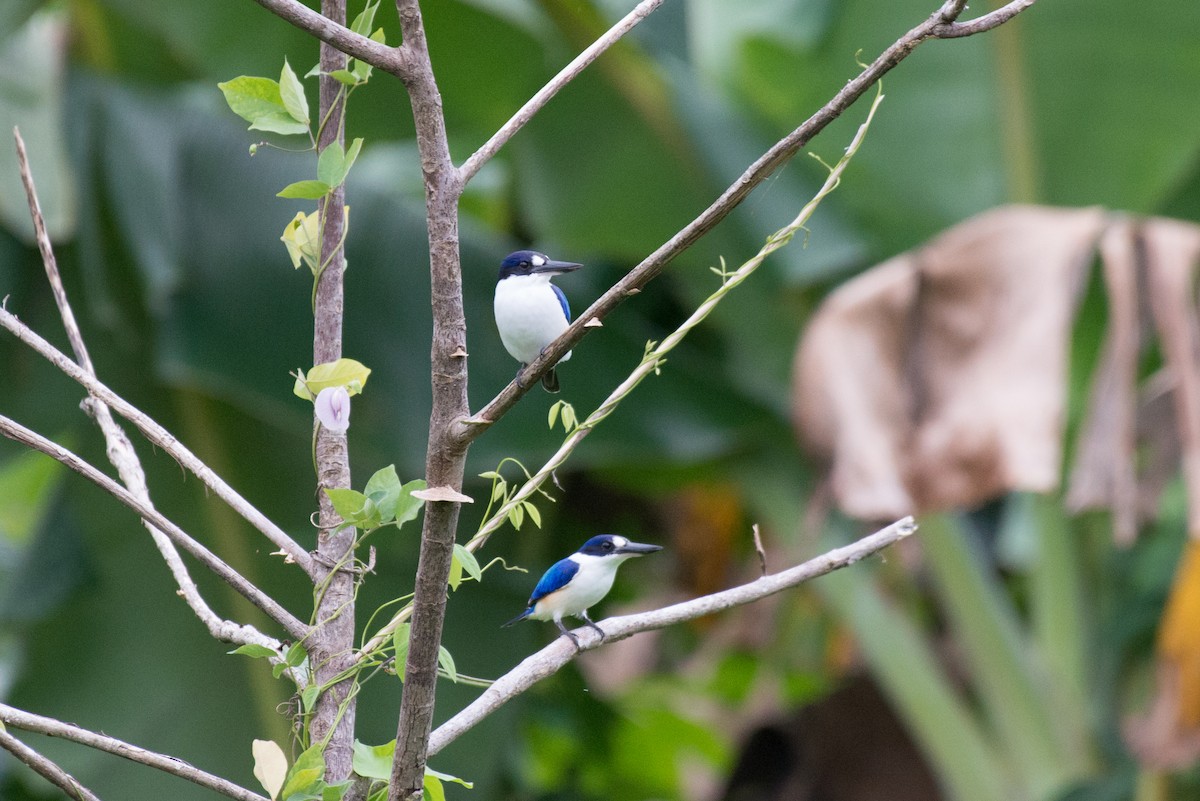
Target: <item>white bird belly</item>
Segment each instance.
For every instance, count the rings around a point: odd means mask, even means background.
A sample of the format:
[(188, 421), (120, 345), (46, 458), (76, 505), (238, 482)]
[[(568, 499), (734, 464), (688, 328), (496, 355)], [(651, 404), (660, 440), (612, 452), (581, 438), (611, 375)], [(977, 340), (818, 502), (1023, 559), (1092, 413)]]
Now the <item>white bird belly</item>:
[[(568, 324), (557, 295), (545, 276), (514, 276), (498, 282), (494, 302), (494, 312), (498, 331), (502, 342), (511, 356), (523, 364), (528, 364), (535, 360), (545, 347), (565, 331)], [(559, 360), (565, 362), (572, 356), (569, 351)]]
[(577, 616), (604, 598), (612, 588), (616, 573), (616, 569), (604, 569), (592, 571), (581, 569), (566, 587), (551, 593), (538, 600), (530, 617), (539, 620), (560, 620), (566, 616)]

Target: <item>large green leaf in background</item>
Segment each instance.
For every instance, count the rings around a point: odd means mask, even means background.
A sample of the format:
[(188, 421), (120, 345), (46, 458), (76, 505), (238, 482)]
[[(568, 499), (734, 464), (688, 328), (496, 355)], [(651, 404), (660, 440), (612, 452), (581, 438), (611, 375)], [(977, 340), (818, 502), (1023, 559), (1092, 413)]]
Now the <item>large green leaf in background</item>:
[[(1200, 63), (1191, 0), (1169, 0), (1152, 15), (1115, 1), (1042, 0), (1009, 30), (957, 42), (928, 42), (885, 80), (886, 99), (865, 146), (838, 193), (814, 220), (807, 249), (795, 243), (738, 292), (582, 447), (542, 533), (530, 527), (495, 538), (484, 554), (516, 557), (536, 572), (600, 525), (658, 540), (657, 517), (633, 507), (595, 501), (611, 486), (655, 504), (661, 494), (695, 479), (735, 481), (755, 514), (786, 537), (809, 484), (785, 423), (790, 355), (818, 283), (891, 255), (966, 215), (1014, 197), (1016, 148), (1036, 167), (1036, 199), (1156, 211), (1169, 202), (1198, 209)], [(309, 408), (291, 396), (289, 371), (310, 362), (309, 275), (293, 271), (277, 236), (302, 203), (274, 198), (282, 185), (314, 175), (315, 159), (262, 148), (250, 159), (251, 136), (223, 107), (215, 83), (242, 74), (275, 75), (285, 55), (301, 74), (317, 59), (314, 44), (249, 1), (75, 3), (65, 130), (72, 168), (38, 165), (54, 136), (27, 135), (43, 195), (79, 196), (78, 234), (59, 245), (69, 287), (104, 379), (175, 430), (267, 513), (307, 543), (312, 497)], [(577, 311), (708, 204), (761, 151), (801, 122), (869, 58), (933, 10), (934, 3), (694, 0), (667, 4), (630, 38), (626, 54), (572, 84), (476, 179), (462, 224), (472, 404), (477, 409), (509, 380), (517, 368), (494, 336), (490, 297), (499, 258), (528, 244), (589, 265), (559, 280)], [(285, 697), (259, 662), (227, 655), (174, 598), (164, 568), (130, 513), (68, 476), (43, 531), (58, 559), (38, 564), (57, 591), (6, 634), (26, 638), (27, 664), (10, 700), (172, 753), (251, 785), (250, 739), (287, 737), (273, 707)], [(350, 180), (346, 352), (375, 369), (366, 393), (356, 400), (351, 442), (356, 477), (393, 462), (405, 480), (421, 472), (428, 405), (428, 280), (420, 184), (406, 97), (388, 76), (378, 75), (351, 100), (348, 131), (368, 142)], [(442, 1), (425, 8), (455, 158), (463, 159), (571, 56), (561, 4)], [(561, 370), (565, 398), (585, 413), (637, 362), (646, 340), (662, 338), (717, 281), (707, 267), (743, 259), (798, 210), (824, 169), (803, 155), (752, 194), (741, 209), (587, 338)], [(578, 693), (578, 677), (569, 675), (487, 722), (434, 765), (476, 781), (475, 791), (450, 788), (451, 797), (500, 798), (504, 776), (545, 770), (567, 782), (579, 771), (594, 797), (615, 797), (567, 736), (560, 759), (513, 769), (513, 722), (569, 692), (573, 699), (539, 735), (550, 749), (555, 732), (593, 731), (602, 749), (632, 742), (649, 754), (648, 731), (694, 733), (687, 723)], [(527, 596), (531, 576), (493, 571), (453, 595), (446, 639), (461, 672), (496, 676), (549, 635), (535, 626), (499, 631)], [(302, 613), (309, 601), (301, 583), (162, 455), (142, 447), (159, 505)], [(79, 391), (11, 342), (0, 340), (0, 409), (47, 433), (66, 432), (95, 463), (104, 463), (97, 433), (76, 412)], [(106, 798), (208, 797), (193, 787), (66, 743), (38, 743)], [(550, 397), (537, 390), (471, 450), (471, 476), (514, 454), (534, 468), (560, 441), (544, 427)], [(61, 342), (35, 254), (5, 233), (0, 249), (0, 292), (18, 314)], [(365, 610), (409, 590), (415, 545), (409, 530), (379, 545), (380, 564), (360, 597)], [(367, 687), (360, 710), (364, 742), (390, 740), (400, 685), (383, 676)], [(834, 162), (861, 116), (853, 109), (811, 148)], [(659, 796), (682, 792), (670, 769), (678, 754), (662, 752), (663, 768), (638, 785)], [(720, 767), (731, 744), (692, 739), (706, 764)], [(628, 87), (666, 93), (662, 108), (635, 106)], [(477, 691), (456, 687), (438, 699), (443, 717)], [(387, 4), (378, 15), (393, 43), (399, 35)], [(1013, 62), (1025, 79), (1018, 94), (1004, 81)], [(1013, 107), (1027, 110), (1026, 127), (1005, 127)], [(220, 607), (236, 609), (218, 586), (203, 583)], [(607, 1), (601, 8), (613, 20), (630, 5)], [(36, 113), (52, 120), (62, 106), (41, 104)], [(19, 451), (0, 442), (0, 465)], [(476, 481), (466, 491), (482, 500), (487, 486)], [(784, 645), (781, 666), (799, 649)]]

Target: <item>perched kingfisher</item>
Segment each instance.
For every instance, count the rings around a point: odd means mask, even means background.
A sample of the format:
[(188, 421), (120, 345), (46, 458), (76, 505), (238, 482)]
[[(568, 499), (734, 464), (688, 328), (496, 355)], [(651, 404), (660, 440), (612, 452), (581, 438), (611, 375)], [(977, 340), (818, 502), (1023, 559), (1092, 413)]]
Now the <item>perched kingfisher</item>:
[(618, 569), (627, 559), (662, 550), (661, 546), (637, 543), (617, 535), (599, 535), (591, 538), (575, 553), (553, 565), (542, 577), (536, 586), (523, 613), (502, 625), (510, 626), (523, 619), (552, 620), (561, 632), (579, 648), (579, 640), (562, 624), (562, 618), (568, 615), (579, 618), (605, 638), (605, 633), (588, 617), (587, 610), (602, 599), (611, 589)]
[[(536, 359), (549, 344), (565, 331), (572, 320), (567, 300), (560, 288), (550, 282), (553, 276), (580, 269), (581, 264), (551, 260), (544, 254), (529, 250), (521, 250), (510, 254), (501, 262), (494, 300), (494, 313), (500, 337), (507, 351), (524, 367)], [(541, 377), (546, 391), (557, 393), (560, 387), (554, 366)], [(571, 357), (568, 351), (559, 361), (564, 362)]]

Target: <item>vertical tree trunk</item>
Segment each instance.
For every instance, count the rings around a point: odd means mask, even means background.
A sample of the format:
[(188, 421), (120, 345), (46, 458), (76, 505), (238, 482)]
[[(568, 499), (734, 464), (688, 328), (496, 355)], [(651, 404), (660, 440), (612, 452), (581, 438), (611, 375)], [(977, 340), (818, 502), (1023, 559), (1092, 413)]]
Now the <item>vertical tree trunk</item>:
[[(317, 436), (319, 527), (316, 566), (318, 592), (317, 627), (308, 649), (316, 683), (324, 683), (349, 665), (355, 638), (354, 574), (343, 568), (352, 567), (350, 554), (355, 534), (354, 528), (337, 529), (341, 521), (322, 489), (350, 487), (350, 476), (346, 435), (320, 430)], [(344, 231), (344, 186), (336, 188), (323, 203), (323, 218), (321, 263), (326, 265), (318, 281), (314, 314), (314, 365), (332, 361), (342, 357), (343, 278), (345, 262), (341, 245)], [(328, 689), (318, 700), (310, 731), (313, 744), (329, 739), (325, 752), (327, 782), (338, 782), (350, 775), (355, 718), (353, 701), (338, 715), (352, 683), (345, 681)], [(347, 56), (325, 43), (320, 44), (319, 121), (326, 121), (318, 140), (319, 151), (334, 143), (344, 144), (343, 114), (345, 97), (340, 94), (341, 85), (327, 73), (347, 67)], [(343, 25), (346, 21), (346, 0), (322, 0), (321, 9), (325, 16)]]
[[(461, 490), (467, 446), (451, 437), (451, 424), (469, 414), (467, 396), (466, 331), (459, 250), (457, 205), (461, 190), (459, 175), (450, 158), (441, 101), (431, 65), (417, 0), (396, 0), (405, 44), (414, 58), (414, 76), (406, 83), (412, 104), (423, 173), (428, 214), (433, 321), (432, 356), (432, 408), (425, 474), (429, 487)], [(450, 501), (434, 501), (426, 504), (408, 655), (389, 799), (409, 799), (421, 793), (434, 707), (439, 649), (447, 595), (447, 583), (461, 504)]]

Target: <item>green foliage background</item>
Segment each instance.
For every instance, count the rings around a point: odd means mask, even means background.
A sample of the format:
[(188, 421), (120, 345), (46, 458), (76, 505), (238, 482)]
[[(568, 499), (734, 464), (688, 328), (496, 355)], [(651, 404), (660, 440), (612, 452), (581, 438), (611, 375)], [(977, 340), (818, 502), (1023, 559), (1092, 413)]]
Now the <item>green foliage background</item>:
[[(1200, 215), (1200, 20), (1189, 0), (1164, 0), (1153, 12), (1120, 0), (1043, 0), (1009, 28), (968, 40), (927, 43), (886, 80), (884, 105), (842, 188), (817, 214), (807, 246), (783, 250), (579, 450), (544, 527), (497, 536), (485, 551), (538, 570), (600, 529), (658, 542), (674, 492), (729, 485), (746, 520), (762, 521), (775, 542), (790, 543), (817, 474), (795, 448), (787, 416), (790, 355), (808, 312), (831, 284), (981, 210), (1012, 200), (1115, 208), (1195, 219)], [(278, 188), (314, 173), (313, 156), (246, 147), (254, 139), (225, 107), (215, 84), (241, 74), (275, 76), (285, 55), (301, 75), (317, 60), (314, 42), (247, 0), (19, 0), (0, 13), (0, 129), (22, 126), (69, 288), (103, 380), (166, 425), (302, 543), (311, 543), (310, 407), (291, 396), (289, 370), (311, 366), (310, 276), (291, 271), (278, 232), (305, 203), (275, 199)], [(462, 221), (472, 405), (483, 405), (515, 370), (494, 334), (490, 300), (498, 259), (526, 244), (588, 266), (559, 281), (578, 310), (700, 211), (757, 155), (814, 111), (871, 57), (935, 8), (919, 0), (675, 0), (552, 102), (473, 183)], [(253, 786), (249, 744), (254, 737), (287, 741), (283, 689), (259, 662), (225, 655), (179, 601), (151, 544), (129, 513), (91, 487), (0, 441), (0, 695), (17, 706), (111, 733)], [(449, 788), (452, 797), (679, 797), (685, 790), (679, 754), (725, 772), (738, 743), (680, 710), (680, 697), (737, 708), (763, 673), (781, 676), (791, 702), (817, 698), (833, 681), (819, 653), (829, 629), (817, 596), (798, 593), (766, 652), (729, 654), (698, 673), (672, 674), (703, 632), (669, 634), (658, 674), (605, 701), (591, 694), (573, 668), (505, 709), (434, 761), (434, 767), (474, 780), (477, 789)], [(393, 461), (405, 481), (421, 474), (428, 407), (428, 278), (420, 177), (407, 101), (396, 82), (379, 75), (352, 99), (347, 134), (368, 142), (347, 186), (353, 217), (348, 245), (346, 353), (374, 368), (366, 393), (355, 401), (351, 446), (357, 479)], [(455, 160), (464, 159), (588, 40), (629, 5), (612, 1), (441, 0), (424, 8)], [(580, 346), (561, 371), (565, 398), (586, 413), (635, 365), (647, 340), (660, 338), (715, 286), (709, 266), (750, 256), (815, 190), (823, 168), (799, 157)], [(310, 602), (301, 579), (161, 454), (139, 445), (159, 507), (302, 615)], [(498, 630), (521, 604), (534, 577), (496, 571), (452, 596), (446, 642), (464, 673), (496, 677), (551, 635), (535, 626)], [(79, 390), (10, 338), (0, 338), (0, 411), (104, 463), (99, 435), (78, 410)], [(1131, 555), (1094, 561), (1120, 584), (1110, 605), (1126, 609), (1122, 631), (1108, 631), (1100, 606), (1093, 631), (1110, 646), (1143, 661), (1182, 535), (1170, 526)], [(55, 342), (63, 343), (6, 146), (0, 148), (0, 293), (14, 312)], [(193, 786), (63, 742), (35, 743), (105, 798), (208, 798)], [(471, 450), (472, 474), (513, 454), (533, 468), (557, 442), (544, 426), (549, 397), (536, 392)], [(379, 542), (379, 565), (361, 594), (364, 610), (409, 591), (416, 550), (412, 526), (392, 542)], [(1129, 765), (1115, 737), (1115, 679), (1109, 678), (1094, 729), (1100, 756), (1091, 773), (1129, 783)], [(360, 738), (390, 740), (401, 685), (379, 679), (362, 696)], [(833, 162), (861, 117), (852, 111), (811, 146)], [(645, 594), (633, 579), (675, 575), (667, 558), (632, 566), (616, 600)], [(44, 797), (44, 786), (6, 769), (0, 796)], [(226, 614), (250, 614), (198, 570), (201, 585)], [(438, 702), (443, 718), (478, 691), (448, 684)], [(396, 42), (395, 16), (385, 4), (378, 18)]]

